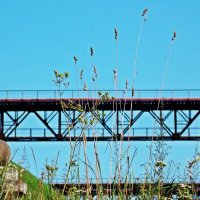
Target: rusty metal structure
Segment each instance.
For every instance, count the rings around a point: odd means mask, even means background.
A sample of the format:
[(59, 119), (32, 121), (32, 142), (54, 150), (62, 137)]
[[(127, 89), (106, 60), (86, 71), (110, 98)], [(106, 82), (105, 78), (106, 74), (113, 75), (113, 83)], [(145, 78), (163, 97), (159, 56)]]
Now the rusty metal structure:
[[(87, 92), (71, 90), (72, 91), (62, 91), (62, 96), (58, 96), (58, 91), (44, 91), (34, 90), (32, 91), (0, 91), (0, 138), (6, 141), (64, 141), (83, 140), (83, 136), (89, 141), (101, 141), (122, 140), (126, 141), (131, 140), (135, 141), (158, 140), (200, 140), (200, 127), (198, 127), (198, 118), (200, 114), (200, 97), (198, 97), (200, 91), (196, 90), (169, 90), (163, 91), (168, 95), (159, 95), (159, 90), (141, 90), (135, 91), (135, 97), (130, 96), (130, 91), (118, 90), (120, 91), (103, 91), (100, 96), (98, 91), (87, 91)], [(33, 126), (35, 120), (40, 123), (40, 127), (26, 127)], [(30, 117), (29, 122), (26, 120)]]

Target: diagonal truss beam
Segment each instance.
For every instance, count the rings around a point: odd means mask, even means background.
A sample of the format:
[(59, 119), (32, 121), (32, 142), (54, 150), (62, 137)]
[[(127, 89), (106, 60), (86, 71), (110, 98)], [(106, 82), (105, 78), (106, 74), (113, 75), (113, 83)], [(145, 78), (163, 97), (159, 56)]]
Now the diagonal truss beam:
[(86, 116), (88, 112), (80, 112), (78, 116), (76, 117), (75, 118), (75, 113), (72, 119), (71, 116), (66, 112), (64, 112), (65, 116), (71, 121), (71, 125), (66, 128), (63, 132), (62, 134), (64, 138), (65, 137), (71, 132), (69, 131), (73, 130), (75, 128), (79, 121), (79, 117), (82, 117), (80, 116), (85, 114)]
[[(190, 118), (190, 117), (187, 116), (184, 112), (185, 111), (179, 110), (181, 111), (177, 111), (179, 115), (183, 118), (185, 122), (188, 122)], [(189, 110), (189, 112), (190, 112), (190, 111)]]
[(144, 112), (145, 111), (140, 111), (133, 119), (132, 116), (130, 120), (130, 117), (128, 115), (125, 117), (128, 117), (128, 119), (130, 122), (130, 124), (125, 127), (127, 128), (124, 128), (123, 133), (124, 134), (126, 134), (127, 131), (130, 130), (130, 129), (137, 120), (141, 117)]
[[(93, 114), (93, 115), (101, 124), (110, 134), (110, 135), (114, 136), (115, 134), (110, 127), (106, 124), (105, 120), (100, 117), (95, 111), (90, 112)], [(113, 116), (113, 113), (112, 114)], [(109, 118), (110, 120), (110, 117)]]
[(58, 111), (54, 112), (56, 111), (52, 111), (49, 115), (47, 115), (47, 111), (45, 111), (44, 116), (44, 120), (48, 123), (50, 123), (55, 117), (58, 113)]
[(163, 118), (164, 121), (168, 119), (171, 114), (172, 114), (173, 110), (170, 110)]
[[(4, 137), (9, 137), (17, 128), (29, 114), (31, 112), (25, 111), (20, 115), (21, 116), (15, 118), (15, 119), (11, 117), (13, 116), (9, 115), (7, 116), (10, 116), (13, 122), (7, 129), (4, 134), (6, 136)], [(8, 114), (7, 111), (6, 113)], [(17, 117), (16, 113), (15, 114)]]
[(162, 120), (159, 116), (158, 118), (157, 114), (153, 111), (152, 110), (150, 111), (149, 112), (154, 119), (160, 124), (162, 124), (162, 128), (171, 136), (175, 135), (174, 134), (170, 128), (164, 123), (163, 118)]
[(46, 120), (41, 117), (38, 113), (37, 111), (32, 112), (39, 118), (37, 119), (41, 119), (40, 120), (51, 132), (54, 136), (58, 136), (58, 135), (49, 125)]
[(198, 116), (199, 116), (200, 112), (199, 110), (193, 117), (189, 118), (188, 119), (188, 123), (186, 125), (179, 134), (182, 135), (185, 131), (194, 121)]

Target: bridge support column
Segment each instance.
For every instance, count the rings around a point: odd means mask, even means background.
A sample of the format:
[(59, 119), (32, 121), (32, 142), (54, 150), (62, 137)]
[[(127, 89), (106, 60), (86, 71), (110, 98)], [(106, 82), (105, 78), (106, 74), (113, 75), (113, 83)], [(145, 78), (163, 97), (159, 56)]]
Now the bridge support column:
[(4, 136), (4, 113), (2, 112), (0, 112), (0, 138), (3, 138)]
[(117, 109), (116, 114), (116, 121), (117, 133), (117, 137), (119, 134), (119, 111)]
[(62, 123), (61, 116), (61, 111), (58, 111), (58, 138), (61, 138), (62, 137), (61, 128), (62, 125), (60, 124)]
[(174, 134), (177, 135), (178, 135), (177, 128), (177, 110), (175, 110), (174, 113)]

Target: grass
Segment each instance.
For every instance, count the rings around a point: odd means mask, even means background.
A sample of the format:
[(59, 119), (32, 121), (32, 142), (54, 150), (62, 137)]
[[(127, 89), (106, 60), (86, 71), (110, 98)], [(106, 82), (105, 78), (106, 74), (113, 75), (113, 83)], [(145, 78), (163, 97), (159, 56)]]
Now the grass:
[[(10, 162), (4, 169), (6, 170), (5, 171), (9, 168), (13, 168), (17, 170), (19, 174), (18, 180), (17, 183), (22, 182), (27, 184), (27, 189), (28, 187), (27, 194), (24, 195), (16, 193), (14, 194), (8, 194), (8, 195), (8, 196), (12, 196), (12, 199), (29, 200), (38, 200), (59, 199), (64, 199), (64, 195), (63, 197), (60, 192), (53, 188), (52, 185), (45, 183), (44, 184), (44, 180), (38, 178), (32, 174), (30, 172), (19, 165), (13, 162)], [(2, 190), (0, 190), (2, 197), (1, 199), (10, 199), (10, 197), (6, 197), (7, 195), (7, 194), (6, 194), (2, 195)], [(0, 179), (3, 180), (5, 183), (5, 179)], [(2, 175), (1, 178), (3, 177)]]

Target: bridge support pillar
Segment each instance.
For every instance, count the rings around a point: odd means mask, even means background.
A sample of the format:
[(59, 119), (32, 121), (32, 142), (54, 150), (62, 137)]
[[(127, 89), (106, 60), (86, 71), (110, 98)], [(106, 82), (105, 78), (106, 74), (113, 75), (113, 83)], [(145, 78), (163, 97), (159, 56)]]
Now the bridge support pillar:
[(178, 136), (177, 127), (177, 110), (175, 110), (174, 113), (174, 135)]
[(61, 122), (62, 124), (61, 117), (61, 111), (58, 111), (58, 135), (61, 135)]
[(0, 138), (3, 138), (4, 136), (4, 113), (2, 112), (0, 112)]
[(119, 111), (117, 109), (116, 114), (116, 121), (117, 133), (117, 137), (119, 134)]

